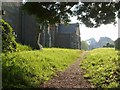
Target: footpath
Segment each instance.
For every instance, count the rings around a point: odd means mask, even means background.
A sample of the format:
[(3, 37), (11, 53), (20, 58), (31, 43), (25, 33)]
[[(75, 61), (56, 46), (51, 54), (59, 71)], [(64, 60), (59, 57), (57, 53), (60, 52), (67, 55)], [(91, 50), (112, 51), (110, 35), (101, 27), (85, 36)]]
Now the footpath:
[(83, 71), (80, 67), (80, 62), (84, 59), (87, 54), (87, 52), (83, 52), (81, 55), (81, 57), (67, 68), (65, 71), (61, 72), (58, 73), (57, 76), (53, 77), (54, 78), (45, 83), (41, 85), (40, 84), (40, 88), (91, 88), (91, 85), (84, 79), (83, 75)]

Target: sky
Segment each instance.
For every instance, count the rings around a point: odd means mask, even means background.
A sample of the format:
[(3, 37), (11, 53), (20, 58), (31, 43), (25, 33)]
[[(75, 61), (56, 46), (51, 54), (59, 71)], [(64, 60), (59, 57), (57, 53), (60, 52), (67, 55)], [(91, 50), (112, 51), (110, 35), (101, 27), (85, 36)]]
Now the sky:
[[(98, 41), (100, 37), (108, 37), (115, 41), (118, 37), (118, 27), (117, 23), (115, 27), (113, 24), (103, 25), (99, 26), (101, 27), (95, 28), (88, 28), (84, 26), (86, 25), (81, 24), (80, 27), (81, 36), (81, 40), (87, 40), (91, 38), (95, 38), (96, 41)], [(71, 17), (71, 22), (69, 23), (74, 23), (78, 22), (76, 18), (77, 17)]]
[[(108, 37), (115, 41), (118, 37), (118, 27), (117, 23), (115, 27), (113, 24), (103, 25), (99, 26), (101, 27), (95, 28), (88, 28), (84, 26), (86, 25), (81, 24), (83, 25), (80, 25), (81, 40), (87, 40), (91, 38), (95, 38), (96, 41), (99, 41), (99, 38), (102, 37)], [(71, 22), (69, 23), (74, 23), (78, 22), (76, 18), (77, 17), (71, 17)], [(120, 38), (120, 34), (119, 32), (119, 36)], [(26, 0), (22, 0), (24, 1)], [(120, 30), (119, 31), (120, 33)]]

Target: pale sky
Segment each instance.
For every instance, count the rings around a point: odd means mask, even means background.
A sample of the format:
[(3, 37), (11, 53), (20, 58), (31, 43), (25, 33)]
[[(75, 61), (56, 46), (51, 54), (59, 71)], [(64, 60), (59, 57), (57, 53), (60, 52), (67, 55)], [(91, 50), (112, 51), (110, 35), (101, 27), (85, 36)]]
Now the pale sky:
[[(118, 27), (117, 23), (115, 27), (113, 24), (103, 25), (99, 26), (101, 27), (95, 28), (88, 28), (84, 26), (86, 25), (81, 24), (83, 25), (80, 25), (81, 39), (82, 40), (86, 40), (91, 38), (95, 38), (96, 41), (98, 41), (100, 37), (108, 37), (112, 39), (112, 40), (116, 40), (118, 37)], [(69, 23), (74, 23), (78, 22), (76, 18), (77, 17), (71, 17), (71, 22)]]
[[(118, 37), (118, 27), (117, 23), (115, 27), (113, 24), (103, 25), (99, 26), (101, 27), (95, 28), (88, 28), (84, 26), (86, 25), (81, 24), (83, 25), (80, 25), (81, 39), (82, 40), (86, 40), (91, 38), (95, 38), (96, 40), (97, 41), (98, 41), (100, 37), (108, 37), (115, 41)], [(77, 21), (76, 17), (71, 17), (71, 20), (73, 20), (69, 23), (75, 23), (80, 21)], [(120, 25), (120, 21), (119, 19), (119, 23)], [(119, 32), (119, 36), (120, 38), (120, 34)], [(25, 0), (24, 0), (22, 1), (27, 1)], [(120, 33), (120, 30), (119, 31)]]

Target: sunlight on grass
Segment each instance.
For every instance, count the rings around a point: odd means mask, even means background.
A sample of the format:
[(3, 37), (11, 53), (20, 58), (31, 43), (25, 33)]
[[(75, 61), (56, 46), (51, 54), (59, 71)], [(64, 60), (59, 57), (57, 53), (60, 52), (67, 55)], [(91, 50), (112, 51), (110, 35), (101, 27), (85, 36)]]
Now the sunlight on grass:
[(52, 78), (58, 70), (59, 71), (64, 70), (79, 57), (81, 52), (80, 50), (67, 49), (49, 48), (45, 48), (41, 51), (37, 50), (31, 51), (27, 51), (17, 52), (10, 54), (9, 53), (6, 57), (3, 53), (2, 55), (3, 61), (3, 87), (37, 87), (44, 82)]
[(90, 81), (92, 85), (93, 84), (96, 87), (108, 88), (112, 88), (119, 87), (120, 83), (120, 69), (118, 63), (119, 62), (118, 57), (118, 51), (114, 51), (116, 50), (112, 48), (98, 48), (100, 49), (95, 49), (89, 52), (89, 53), (85, 60), (82, 61), (81, 66), (85, 71), (85, 73), (84, 77)]

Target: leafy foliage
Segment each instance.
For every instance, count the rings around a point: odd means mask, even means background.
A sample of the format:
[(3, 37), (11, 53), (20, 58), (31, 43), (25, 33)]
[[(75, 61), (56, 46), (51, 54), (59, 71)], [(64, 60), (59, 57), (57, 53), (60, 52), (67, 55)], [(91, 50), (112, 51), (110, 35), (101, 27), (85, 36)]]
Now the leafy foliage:
[(3, 72), (2, 70), (3, 78), (3, 85), (4, 89), (6, 86), (7, 88), (12, 87), (17, 87), (21, 88), (25, 87), (29, 88), (30, 87), (39, 87), (39, 85), (46, 81), (50, 79), (54, 76), (57, 71), (65, 70), (65, 68), (69, 65), (75, 60), (79, 57), (81, 51), (79, 50), (66, 49), (48, 48), (44, 48), (44, 50), (40, 51), (37, 50), (33, 51), (29, 51), (17, 52), (10, 54), (7, 55), (7, 56), (4, 54), (2, 54), (3, 62)]
[(24, 51), (31, 51), (33, 49), (29, 46), (20, 44), (21, 43), (17, 43), (16, 50), (17, 52)]
[(81, 3), (78, 7), (77, 5), (75, 12), (76, 12), (76, 15), (78, 15), (78, 19), (84, 24), (88, 27), (98, 27), (102, 24), (107, 24), (111, 23), (115, 24), (116, 22), (116, 20), (115, 20), (117, 16), (120, 18), (119, 15), (120, 17), (120, 1), (116, 3), (114, 2), (85, 2)]
[(111, 48), (109, 47), (114, 48), (114, 45), (110, 43), (108, 43), (104, 46), (102, 47), (108, 47)]
[(92, 85), (93, 84), (94, 87), (101, 88), (113, 88), (120, 87), (120, 71), (119, 64), (120, 60), (118, 58), (117, 52), (118, 54), (118, 52), (111, 48), (98, 48), (100, 49), (95, 49), (91, 51), (90, 52), (88, 56), (87, 56), (85, 60), (83, 60), (80, 66), (85, 70), (85, 74), (84, 76), (87, 80), (88, 78), (89, 83), (90, 81)]
[[(26, 2), (23, 7), (23, 9), (30, 13), (31, 14), (32, 14), (36, 15), (39, 19), (39, 21), (44, 22), (48, 22), (50, 24), (60, 23), (61, 21), (64, 22), (69, 22), (70, 20), (70, 15), (73, 16), (78, 16), (78, 20), (82, 23), (86, 25), (88, 27), (98, 27), (102, 24), (107, 24), (111, 23), (115, 24), (117, 22), (115, 21), (117, 16), (120, 18), (120, 1), (116, 3), (114, 2), (81, 2), (81, 4), (78, 4), (78, 2), (33, 2), (35, 3), (31, 2)], [(77, 5), (76, 6), (76, 7), (73, 6)], [(73, 11), (75, 12), (72, 12)]]
[(12, 52), (16, 51), (16, 45), (15, 36), (12, 34), (13, 30), (11, 26), (6, 22), (4, 20), (0, 20), (0, 22), (2, 26), (1, 25), (2, 31), (2, 52), (5, 52), (3, 53), (8, 52)]
[(68, 14), (72, 15), (73, 13), (71, 10), (72, 7), (76, 4), (78, 3), (76, 2), (26, 2), (23, 6), (22, 8), (30, 14), (31, 14), (35, 15), (38, 19), (41, 24), (41, 22), (44, 23), (51, 24), (60, 23), (62, 20), (62, 22), (66, 22), (66, 23), (70, 21), (70, 18)]
[(81, 49), (84, 50), (88, 50), (89, 46), (86, 41), (81, 41)]

